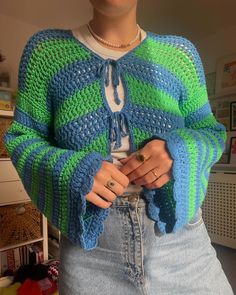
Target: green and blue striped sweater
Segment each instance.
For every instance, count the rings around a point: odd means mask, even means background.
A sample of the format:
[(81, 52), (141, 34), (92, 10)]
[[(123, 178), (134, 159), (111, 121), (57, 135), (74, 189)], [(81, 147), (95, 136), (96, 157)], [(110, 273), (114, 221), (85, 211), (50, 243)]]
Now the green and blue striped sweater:
[[(211, 166), (218, 161), (225, 149), (226, 129), (213, 115), (208, 99), (204, 71), (200, 56), (194, 44), (185, 37), (173, 35), (161, 35), (148, 31), (144, 41), (117, 60), (102, 58), (73, 36), (71, 29), (55, 29), (49, 28), (37, 32), (29, 38), (21, 56), (18, 79), (18, 89), (13, 123), (4, 135), (4, 144), (30, 198), (40, 211), (70, 240), (87, 250), (96, 248), (99, 236), (104, 232), (104, 220), (108, 217), (110, 209), (103, 209), (86, 200), (85, 196), (91, 191), (94, 177), (104, 160), (111, 161), (111, 142), (116, 140), (116, 148), (121, 145), (121, 136), (125, 135), (123, 125), (128, 131), (130, 142), (130, 153), (142, 148), (148, 141), (158, 138), (166, 141), (166, 145), (173, 160), (171, 180), (160, 188), (152, 189), (143, 188), (143, 192), (148, 204), (148, 216), (155, 221), (162, 234), (176, 232), (191, 220), (203, 202), (206, 194)], [(120, 78), (124, 87), (125, 103), (121, 111), (112, 112), (106, 100), (104, 86), (113, 83), (116, 102), (119, 103), (117, 88)], [(108, 81), (108, 65), (112, 65), (112, 81)]]

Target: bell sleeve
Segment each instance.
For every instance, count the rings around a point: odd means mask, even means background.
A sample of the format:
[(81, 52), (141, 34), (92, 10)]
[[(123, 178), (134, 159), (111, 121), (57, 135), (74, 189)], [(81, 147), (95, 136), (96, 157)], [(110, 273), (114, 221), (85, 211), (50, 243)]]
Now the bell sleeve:
[(91, 191), (95, 175), (101, 167), (103, 160), (110, 160), (97, 151), (88, 152), (86, 147), (79, 150), (73, 150), (62, 148), (55, 143), (53, 132), (54, 116), (50, 99), (49, 83), (53, 73), (47, 61), (49, 57), (45, 52), (42, 38), (43, 34), (37, 32), (27, 41), (20, 60), (18, 76), (18, 87), (16, 99), (16, 104), (13, 121), (4, 136), (4, 145), (29, 197), (43, 215), (65, 235), (70, 240), (75, 244), (79, 244), (86, 249), (96, 248), (97, 238), (103, 231), (103, 221), (108, 214), (108, 209), (102, 209), (85, 200), (85, 196)]
[(151, 190), (144, 187), (149, 203), (149, 211), (152, 219), (156, 220), (162, 233), (168, 233), (180, 229), (194, 217), (205, 198), (207, 190), (209, 176), (211, 168), (220, 158), (225, 148), (227, 135), (225, 126), (217, 121), (213, 114), (208, 98), (206, 83), (203, 65), (199, 54), (194, 44), (185, 37), (180, 40), (184, 40), (180, 56), (176, 61), (179, 70), (178, 74), (183, 86), (179, 102), (179, 108), (184, 121), (184, 127), (173, 129), (165, 133), (155, 135), (147, 140), (158, 139), (165, 140), (167, 149), (173, 161), (172, 170), (172, 178), (163, 187)]

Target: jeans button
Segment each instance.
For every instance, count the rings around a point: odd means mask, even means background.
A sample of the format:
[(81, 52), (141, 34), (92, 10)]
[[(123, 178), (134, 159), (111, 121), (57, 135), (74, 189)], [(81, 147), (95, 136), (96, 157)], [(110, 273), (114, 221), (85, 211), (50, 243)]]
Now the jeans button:
[(130, 195), (128, 198), (128, 199), (130, 202), (134, 202), (137, 201), (137, 196), (135, 195)]

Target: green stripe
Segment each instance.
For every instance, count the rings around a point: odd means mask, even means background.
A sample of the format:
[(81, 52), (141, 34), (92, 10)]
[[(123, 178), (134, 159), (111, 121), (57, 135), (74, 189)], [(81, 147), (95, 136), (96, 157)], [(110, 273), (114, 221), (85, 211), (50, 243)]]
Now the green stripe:
[(187, 116), (197, 111), (202, 107), (208, 102), (208, 97), (206, 87), (205, 85), (203, 86), (198, 85), (195, 90), (191, 93), (189, 93), (189, 98), (182, 103), (181, 107), (181, 111), (183, 115), (183, 116)]
[(212, 159), (213, 155), (213, 153), (211, 149), (209, 149), (209, 147), (211, 144), (207, 136), (205, 135), (201, 132), (198, 133), (198, 134), (201, 139), (202, 147), (202, 154), (201, 171), (201, 176), (200, 174), (201, 183), (199, 183), (200, 187), (200, 203), (201, 205), (203, 201), (205, 197), (205, 196), (203, 193), (202, 186), (206, 186), (208, 183), (206, 180), (204, 173), (206, 170), (207, 161), (206, 163), (203, 167), (203, 165), (206, 159), (207, 153), (207, 151), (209, 151), (208, 158)]
[[(43, 162), (42, 159), (44, 156), (46, 154), (53, 148), (46, 146), (44, 150), (42, 150), (36, 155), (35, 156), (33, 162), (32, 169), (31, 174), (32, 172), (32, 179), (31, 196), (32, 199), (36, 204), (39, 197), (39, 188), (40, 180), (39, 169)], [(27, 163), (27, 158), (26, 161)], [(44, 184), (45, 186), (45, 183)]]
[(191, 124), (188, 125), (188, 128), (196, 129), (207, 128), (205, 127), (210, 128), (214, 128), (216, 127), (218, 123), (212, 113), (209, 114), (200, 120), (196, 121), (195, 121)]
[(45, 179), (46, 190), (45, 195), (44, 211), (46, 216), (50, 217), (50, 221), (52, 217), (53, 203), (53, 198), (52, 196), (54, 195), (53, 184), (53, 174), (54, 168), (52, 167), (55, 167), (56, 163), (61, 156), (65, 153), (65, 150), (63, 149), (58, 149), (52, 148), (55, 149), (55, 153), (51, 155), (49, 159), (47, 161)]
[(136, 127), (132, 127), (132, 134), (133, 132), (135, 147), (136, 145), (137, 149), (142, 142), (150, 137), (151, 137), (151, 133), (145, 131), (140, 129), (141, 128)]
[(148, 62), (161, 65), (162, 66), (172, 73), (183, 82), (188, 94), (188, 97), (196, 97), (198, 102), (200, 98), (199, 104), (202, 105), (204, 100), (206, 101), (208, 97), (207, 94), (206, 87), (200, 85), (199, 74), (197, 70), (196, 65), (194, 61), (187, 51), (172, 44), (168, 43), (163, 43), (159, 40), (155, 40), (150, 37), (143, 45), (135, 50), (134, 54), (139, 58)]

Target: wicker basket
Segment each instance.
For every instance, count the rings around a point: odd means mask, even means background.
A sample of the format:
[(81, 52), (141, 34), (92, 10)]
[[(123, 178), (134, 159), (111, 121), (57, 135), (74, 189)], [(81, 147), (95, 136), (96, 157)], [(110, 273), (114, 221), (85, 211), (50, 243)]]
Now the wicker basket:
[(13, 122), (13, 118), (11, 117), (0, 117), (0, 158), (3, 157), (9, 157), (9, 155), (5, 147), (3, 142), (3, 138), (5, 133), (12, 123)]
[(14, 205), (9, 205), (0, 207), (0, 248), (3, 247), (28, 241), (41, 238), (42, 236), (42, 217), (38, 209), (34, 206), (32, 202), (25, 203)]

